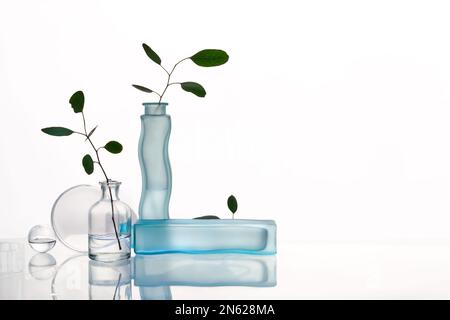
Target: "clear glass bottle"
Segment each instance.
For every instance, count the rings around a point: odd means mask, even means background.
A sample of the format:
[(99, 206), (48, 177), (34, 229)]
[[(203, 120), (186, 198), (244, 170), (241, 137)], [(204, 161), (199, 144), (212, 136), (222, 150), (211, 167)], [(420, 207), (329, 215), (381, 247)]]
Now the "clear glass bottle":
[(115, 261), (129, 258), (131, 254), (131, 221), (132, 211), (130, 207), (119, 199), (119, 192), (120, 182), (111, 180), (109, 181), (100, 182), (102, 194), (101, 198), (91, 208), (89, 212), (89, 257), (94, 260), (105, 262)]
[(168, 210), (172, 184), (172, 179), (170, 163), (168, 153), (168, 145), (171, 129), (171, 120), (170, 115), (166, 114), (166, 109), (167, 103), (143, 103), (145, 111), (141, 118), (141, 134), (140, 134), (138, 154), (140, 163), (142, 178), (142, 190), (139, 208), (139, 219), (169, 219), (169, 214)]

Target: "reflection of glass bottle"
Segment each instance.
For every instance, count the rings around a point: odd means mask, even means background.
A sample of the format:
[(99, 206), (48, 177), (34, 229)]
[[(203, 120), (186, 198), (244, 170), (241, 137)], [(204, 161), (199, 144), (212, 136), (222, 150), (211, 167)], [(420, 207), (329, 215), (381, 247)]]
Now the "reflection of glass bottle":
[[(92, 206), (89, 212), (89, 256), (91, 259), (105, 262), (120, 260), (129, 258), (131, 253), (130, 246), (131, 224), (131, 219), (132, 211), (130, 207), (119, 199), (118, 192), (121, 183), (116, 181), (110, 181), (108, 182), (101, 182), (102, 195), (101, 199)], [(112, 213), (111, 200), (112, 200), (114, 211), (114, 216)], [(120, 238), (120, 247), (117, 239)]]
[(127, 260), (118, 261), (110, 263), (106, 263), (90, 260), (89, 263), (89, 300), (132, 300), (131, 277), (131, 263), (129, 259)]
[(144, 103), (145, 108), (145, 112), (141, 117), (141, 131), (138, 150), (141, 169), (142, 181), (142, 190), (139, 208), (139, 219), (169, 219), (168, 209), (171, 192), (172, 182), (171, 169), (168, 154), (168, 144), (171, 128), (171, 120), (170, 116), (166, 114), (166, 109), (167, 103)]

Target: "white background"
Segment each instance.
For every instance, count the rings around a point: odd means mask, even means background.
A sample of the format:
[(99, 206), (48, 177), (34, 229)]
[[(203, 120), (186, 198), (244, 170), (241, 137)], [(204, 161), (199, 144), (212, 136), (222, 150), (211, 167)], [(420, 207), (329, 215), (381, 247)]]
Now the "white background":
[(101, 178), (100, 172), (86, 177), (80, 160), (90, 146), (77, 136), (58, 138), (40, 133), (42, 127), (60, 125), (81, 131), (81, 117), (73, 113), (68, 101), (72, 93), (81, 89), (86, 95), (85, 110), (89, 126), (99, 125), (93, 140), (99, 144), (115, 138), (125, 146), (121, 155), (103, 155), (103, 161), (111, 177), (121, 181), (123, 198), (137, 210), (140, 192), (140, 171), (136, 155), (143, 101), (154, 101), (153, 97), (137, 91), (130, 84), (137, 83), (160, 90), (165, 74), (145, 56), (140, 44), (145, 41), (160, 55), (166, 68), (203, 48), (222, 48), (230, 54), (229, 64), (216, 68), (201, 68), (188, 61), (182, 64), (174, 76), (176, 81), (199, 81), (207, 89), (207, 95), (203, 100), (174, 87), (166, 94), (173, 127), (169, 149), (173, 172), (173, 189), (170, 211), (171, 217), (188, 218), (205, 214), (227, 217), (226, 198), (233, 193), (239, 201), (238, 218), (274, 218), (278, 224), (280, 249), (287, 241), (308, 240), (450, 240), (450, 47), (450, 4), (446, 1), (316, 1), (64, 1), (0, 0), (0, 217), (0, 237), (23, 237), (34, 224), (49, 223), (51, 204), (64, 189), (80, 183), (97, 183)]

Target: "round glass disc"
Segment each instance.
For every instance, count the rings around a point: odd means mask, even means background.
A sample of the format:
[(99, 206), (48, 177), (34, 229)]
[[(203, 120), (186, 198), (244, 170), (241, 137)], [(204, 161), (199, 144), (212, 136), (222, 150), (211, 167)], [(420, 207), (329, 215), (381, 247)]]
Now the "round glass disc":
[(79, 185), (70, 188), (62, 193), (55, 202), (52, 209), (51, 220), (53, 229), (58, 239), (67, 247), (78, 252), (84, 253), (88, 253), (88, 213), (93, 204), (101, 199), (101, 190), (91, 185)]

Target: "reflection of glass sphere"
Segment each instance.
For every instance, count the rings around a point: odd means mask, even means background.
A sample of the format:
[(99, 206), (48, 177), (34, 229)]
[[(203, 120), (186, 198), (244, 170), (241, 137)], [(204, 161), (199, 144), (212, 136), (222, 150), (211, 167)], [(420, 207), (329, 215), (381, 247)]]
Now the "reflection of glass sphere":
[(53, 277), (56, 271), (56, 262), (55, 258), (51, 255), (47, 253), (37, 253), (30, 259), (28, 267), (29, 269), (29, 273), (37, 280), (45, 280)]
[(28, 237), (28, 241), (31, 248), (38, 252), (44, 253), (48, 251), (54, 247), (56, 243), (56, 239), (55, 235), (53, 231), (49, 226), (43, 225), (37, 225), (32, 228), (29, 232)]

